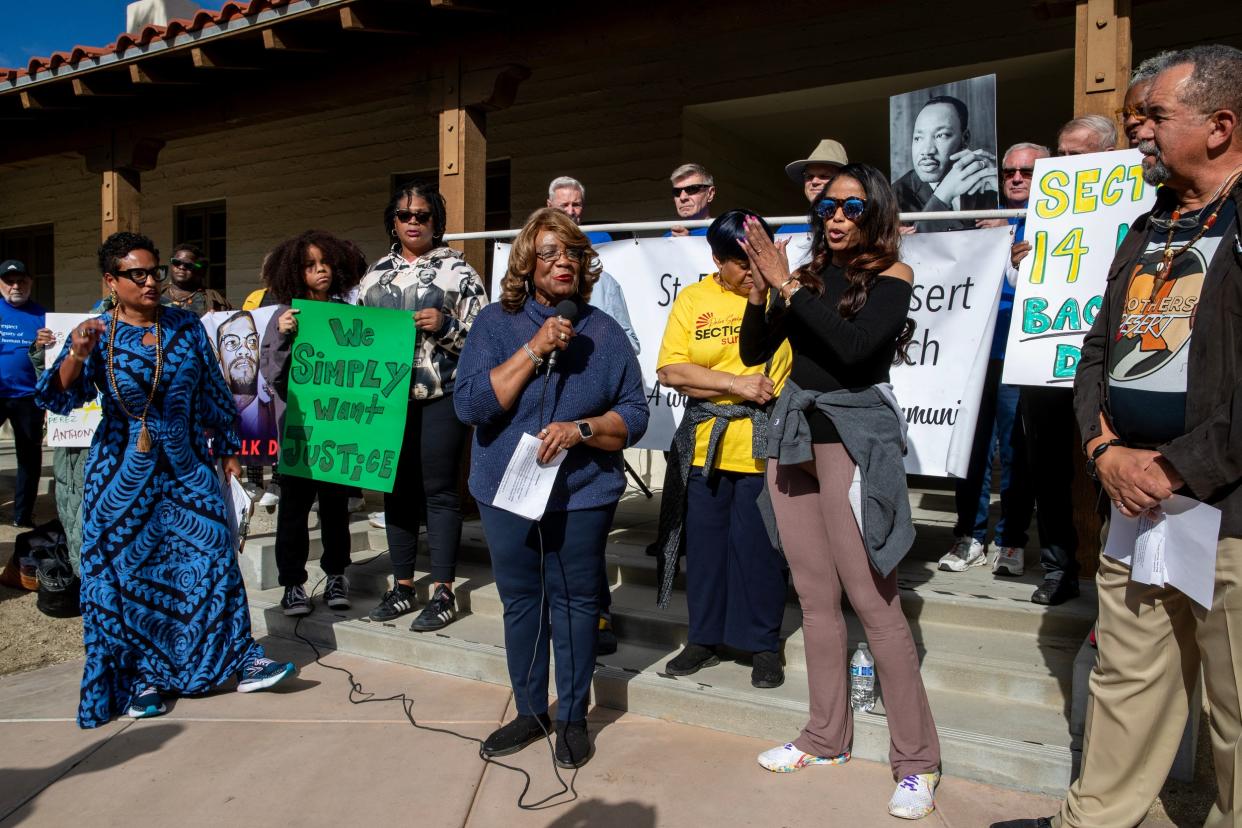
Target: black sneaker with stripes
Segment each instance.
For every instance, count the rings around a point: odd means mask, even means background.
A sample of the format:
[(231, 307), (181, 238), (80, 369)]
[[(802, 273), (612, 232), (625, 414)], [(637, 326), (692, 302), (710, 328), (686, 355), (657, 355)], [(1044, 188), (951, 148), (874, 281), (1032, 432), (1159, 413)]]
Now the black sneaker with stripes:
[(415, 594), (412, 587), (397, 583), (394, 588), (385, 592), (380, 602), (369, 614), (370, 620), (382, 622), (391, 620), (414, 611), (415, 607)]
[(411, 625), (410, 630), (419, 632), (438, 630), (455, 620), (457, 613), (454, 593), (445, 585), (440, 583), (436, 588), (431, 599)]

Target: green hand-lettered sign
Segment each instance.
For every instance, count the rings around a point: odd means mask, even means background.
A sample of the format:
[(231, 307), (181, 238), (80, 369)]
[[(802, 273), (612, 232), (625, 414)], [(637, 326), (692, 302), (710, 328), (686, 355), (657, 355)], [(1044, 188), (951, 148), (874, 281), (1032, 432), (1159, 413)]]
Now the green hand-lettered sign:
[(287, 405), (279, 465), (279, 473), (385, 492), (392, 492), (405, 426), (415, 332), (409, 312), (296, 299), (292, 306), (299, 311), (297, 334), (291, 350)]

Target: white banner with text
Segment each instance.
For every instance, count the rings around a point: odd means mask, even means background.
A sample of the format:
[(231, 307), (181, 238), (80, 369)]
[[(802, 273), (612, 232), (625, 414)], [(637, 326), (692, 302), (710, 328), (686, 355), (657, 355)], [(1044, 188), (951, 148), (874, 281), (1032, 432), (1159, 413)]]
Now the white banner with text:
[(1013, 385), (1069, 385), (1073, 383), (1083, 339), (1100, 309), (1108, 271), (1116, 250), (1127, 233), (1131, 222), (1153, 205), (1156, 189), (1144, 183), (1139, 150), (1120, 151), (1038, 159), (1034, 167), (1034, 181), (1023, 238), (1033, 247), (1020, 264), (1002, 382)]
[[(893, 367), (891, 377), (898, 400), (907, 417), (910, 447), (905, 462), (908, 473), (938, 476), (965, 476), (995, 321), (997, 303), (1009, 248), (1009, 228), (994, 228), (985, 230), (921, 234), (903, 237), (902, 259), (914, 269), (915, 283), (909, 314), (917, 325), (909, 352), (913, 364)], [(658, 383), (655, 365), (670, 308), (680, 289), (709, 276), (715, 269), (708, 244), (703, 237), (669, 237), (609, 242), (595, 246), (605, 269), (621, 286), (633, 327), (642, 347), (638, 356), (651, 415), (648, 431), (637, 447), (656, 450), (668, 449), (684, 408), (685, 396)], [(492, 273), (493, 300), (507, 266), (510, 244), (496, 244)], [(791, 236), (790, 259), (795, 263), (805, 258), (806, 234)]]

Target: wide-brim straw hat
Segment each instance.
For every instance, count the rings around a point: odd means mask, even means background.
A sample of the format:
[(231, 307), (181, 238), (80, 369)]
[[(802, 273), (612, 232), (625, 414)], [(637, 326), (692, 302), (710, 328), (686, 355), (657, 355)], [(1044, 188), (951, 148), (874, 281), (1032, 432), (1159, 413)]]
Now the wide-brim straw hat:
[(792, 162), (786, 165), (785, 170), (790, 179), (797, 183), (802, 184), (802, 175), (805, 167), (812, 163), (831, 164), (839, 166), (843, 166), (849, 163), (845, 149), (840, 142), (830, 139), (825, 139), (820, 141), (808, 158)]

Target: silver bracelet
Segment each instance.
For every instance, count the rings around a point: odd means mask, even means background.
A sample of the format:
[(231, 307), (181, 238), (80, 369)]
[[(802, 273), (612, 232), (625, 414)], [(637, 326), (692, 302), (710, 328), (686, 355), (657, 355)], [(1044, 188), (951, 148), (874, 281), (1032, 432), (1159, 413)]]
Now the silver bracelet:
[(538, 356), (529, 345), (528, 343), (523, 343), (522, 347), (526, 354), (534, 365), (536, 369), (540, 368), (544, 363), (544, 359)]

